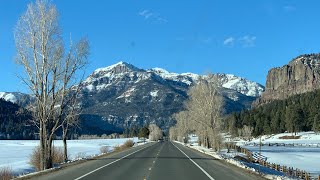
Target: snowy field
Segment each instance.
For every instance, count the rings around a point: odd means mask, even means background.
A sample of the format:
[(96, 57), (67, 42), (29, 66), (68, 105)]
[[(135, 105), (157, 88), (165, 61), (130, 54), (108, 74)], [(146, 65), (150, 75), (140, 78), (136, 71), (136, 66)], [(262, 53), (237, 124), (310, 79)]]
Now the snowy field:
[[(298, 139), (281, 139), (281, 137), (286, 136), (292, 136), (292, 133), (284, 133), (273, 135), (266, 135), (261, 137), (262, 142), (263, 144), (274, 143), (278, 143), (286, 146), (263, 146), (261, 151), (262, 155), (268, 157), (267, 161), (269, 162), (305, 170), (310, 173), (314, 175), (320, 175), (320, 134), (316, 134), (313, 132), (301, 132), (296, 135), (301, 137)], [(260, 140), (261, 139), (257, 138), (249, 142), (247, 141), (239, 140), (238, 144), (254, 152), (259, 152), (259, 146), (253, 146), (255, 142), (255, 144), (259, 144)]]
[[(281, 137), (286, 136), (291, 136), (295, 134), (289, 133), (284, 133), (272, 135), (265, 135), (261, 137), (262, 142), (263, 144), (270, 143), (278, 143), (293, 144), (291, 143), (309, 145), (313, 146), (317, 146), (318, 143), (320, 148), (320, 134), (315, 134), (315, 133), (311, 131), (309, 132), (303, 132), (297, 133), (296, 137), (297, 136), (301, 136), (300, 137), (299, 139), (280, 139)], [(237, 141), (239, 145), (247, 144), (258, 143), (261, 141), (259, 140), (261, 139), (257, 138), (250, 141), (246, 141), (242, 140)]]
[[(15, 175), (22, 174), (30, 172), (34, 172), (34, 170), (28, 162), (31, 154), (33, 150), (40, 142), (36, 140), (0, 140), (0, 167), (9, 167), (13, 170)], [(81, 140), (68, 140), (68, 152), (70, 160), (77, 158), (81, 158), (93, 156), (100, 154), (100, 146), (108, 146), (111, 150), (115, 146), (122, 144), (129, 139), (123, 139), (103, 139)], [(54, 142), (54, 146), (59, 147), (63, 147), (62, 141), (57, 140)], [(139, 140), (136, 138), (129, 138), (135, 142)]]
[[(297, 168), (303, 170), (305, 170), (310, 173), (314, 175), (320, 175), (320, 148), (296, 147), (282, 147), (266, 146), (262, 146), (261, 155), (268, 157), (267, 161), (273, 163), (284, 165), (291, 167)], [(259, 152), (259, 147), (257, 146), (246, 146), (247, 149), (254, 152)]]

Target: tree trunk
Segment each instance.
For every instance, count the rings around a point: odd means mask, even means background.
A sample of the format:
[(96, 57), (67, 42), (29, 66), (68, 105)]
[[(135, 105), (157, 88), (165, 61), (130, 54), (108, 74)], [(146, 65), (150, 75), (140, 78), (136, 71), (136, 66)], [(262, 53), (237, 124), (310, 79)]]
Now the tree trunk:
[(46, 161), (46, 165), (45, 169), (48, 169), (53, 167), (53, 157), (54, 155), (52, 149), (53, 149), (52, 146), (52, 142), (53, 140), (51, 136), (47, 141)]
[(63, 128), (63, 139), (64, 153), (64, 162), (67, 162), (68, 160), (67, 144), (67, 134), (68, 128), (64, 128), (64, 125)]
[(46, 159), (46, 150), (45, 146), (46, 148), (46, 143), (44, 135), (44, 131), (43, 122), (40, 121), (40, 129), (39, 133), (40, 145), (40, 169), (43, 170), (45, 169)]

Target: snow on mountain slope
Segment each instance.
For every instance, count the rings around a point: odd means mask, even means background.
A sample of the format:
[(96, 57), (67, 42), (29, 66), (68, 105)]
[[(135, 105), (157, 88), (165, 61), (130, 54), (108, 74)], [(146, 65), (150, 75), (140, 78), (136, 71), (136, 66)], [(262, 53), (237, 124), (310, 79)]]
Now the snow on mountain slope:
[(0, 98), (2, 98), (7, 101), (9, 101), (13, 103), (16, 103), (17, 101), (17, 97), (13, 94), (12, 93), (0, 92)]
[(242, 94), (247, 95), (245, 96), (257, 97), (261, 96), (262, 92), (264, 91), (264, 87), (261, 85), (255, 82), (230, 74), (216, 74), (218, 75), (223, 87), (228, 89), (232, 89), (237, 91)]
[[(202, 77), (207, 77), (192, 73), (184, 73), (180, 74), (176, 73), (173, 73), (161, 68), (153, 68), (148, 70), (144, 70), (136, 67), (128, 63), (122, 61), (115, 64), (104, 68), (100, 68), (94, 71), (83, 83), (86, 84), (86, 88), (90, 91), (98, 90), (103, 90), (107, 85), (117, 81), (118, 80), (124, 78), (128, 78), (132, 81), (138, 82), (149, 78), (154, 74), (160, 77), (164, 80), (168, 80), (183, 83), (189, 86), (198, 81)], [(256, 97), (260, 96), (264, 90), (263, 86), (255, 82), (230, 74), (220, 74), (214, 74), (217, 75), (221, 85), (225, 88), (234, 90), (238, 92), (247, 96)], [(101, 84), (102, 81), (105, 84)]]
[(148, 71), (148, 72), (152, 72), (158, 75), (164, 79), (169, 80), (180, 82), (182, 82), (188, 85), (190, 85), (194, 82), (198, 80), (200, 76), (196, 74), (190, 73), (183, 73), (181, 74), (168, 72), (167, 70), (160, 68), (153, 68), (149, 70)]

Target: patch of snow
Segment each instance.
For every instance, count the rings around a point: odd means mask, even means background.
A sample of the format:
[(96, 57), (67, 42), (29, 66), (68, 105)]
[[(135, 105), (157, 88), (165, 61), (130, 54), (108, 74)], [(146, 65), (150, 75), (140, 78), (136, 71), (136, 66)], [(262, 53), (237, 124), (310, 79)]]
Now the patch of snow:
[(16, 103), (17, 101), (17, 97), (13, 94), (12, 93), (0, 92), (0, 98), (2, 98), (6, 101), (13, 102), (11, 103)]
[(150, 95), (153, 97), (157, 97), (158, 95), (159, 90), (155, 90), (151, 92), (150, 91)]
[(221, 77), (222, 87), (235, 90), (247, 96), (257, 97), (262, 95), (260, 94), (262, 94), (264, 90), (263, 86), (255, 82), (230, 74), (219, 74), (217, 75)]
[(95, 88), (95, 86), (91, 84), (87, 86), (86, 85), (86, 89), (90, 90), (88, 91), (93, 91)]
[(107, 67), (101, 68), (96, 69), (94, 72), (96, 74), (102, 71), (109, 71), (116, 67), (120, 65), (121, 66), (122, 65), (124, 65), (128, 64), (122, 61), (121, 61), (117, 63)]
[(135, 87), (133, 87), (131, 88), (115, 99), (125, 98), (130, 97), (135, 91)]
[(96, 90), (100, 91), (105, 89), (111, 85), (109, 84), (101, 84), (96, 86)]

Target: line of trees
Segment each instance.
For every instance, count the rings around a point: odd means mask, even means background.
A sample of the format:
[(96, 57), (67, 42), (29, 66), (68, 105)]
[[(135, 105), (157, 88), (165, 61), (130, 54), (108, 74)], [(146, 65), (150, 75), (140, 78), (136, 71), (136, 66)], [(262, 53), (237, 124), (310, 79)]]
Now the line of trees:
[(124, 137), (127, 138), (135, 137), (144, 138), (144, 139), (149, 138), (149, 140), (154, 141), (155, 141), (162, 138), (163, 136), (163, 131), (155, 124), (150, 124), (145, 126), (140, 128), (140, 129), (134, 126), (130, 128), (126, 128), (123, 133)]
[(222, 95), (220, 94), (218, 81), (214, 75), (208, 75), (206, 79), (200, 79), (198, 83), (195, 86), (191, 87), (188, 93), (189, 98), (185, 105), (185, 110), (178, 113), (173, 116), (177, 123), (175, 126), (169, 129), (169, 135), (171, 140), (177, 140), (183, 142), (188, 142), (188, 134), (193, 133), (197, 134), (199, 138), (199, 144), (204, 146), (208, 148), (214, 148), (217, 152), (220, 148), (222, 143), (221, 130), (222, 126), (222, 115), (223, 107), (224, 103)]
[(52, 142), (58, 129), (62, 129), (64, 138), (65, 152), (65, 159), (67, 159), (66, 139), (69, 126), (72, 126), (77, 118), (79, 111), (75, 106), (77, 104), (76, 99), (79, 88), (73, 86), (78, 83), (85, 66), (89, 55), (89, 44), (87, 39), (83, 38), (76, 43), (73, 43), (70, 36), (70, 43), (68, 48), (65, 47), (58, 19), (58, 12), (55, 6), (49, 0), (38, 0), (34, 3), (30, 3), (27, 8), (26, 12), (20, 17), (14, 31), (14, 36), (17, 53), (16, 60), (17, 64), (21, 65), (25, 72), (23, 76), (19, 76), (29, 89), (36, 101), (30, 106), (29, 110), (33, 112), (34, 122), (39, 131), (40, 145), (40, 154), (41, 170), (53, 167), (52, 160)]
[(288, 98), (284, 100), (277, 100), (264, 105), (262, 105), (251, 110), (244, 110), (238, 113), (234, 113), (226, 118), (225, 117), (226, 127), (233, 136), (240, 136), (241, 130), (245, 127), (251, 127), (254, 136), (258, 136), (264, 134), (273, 134), (278, 133), (289, 132), (294, 134), (300, 131), (310, 131), (312, 130), (319, 134), (320, 130), (320, 114), (319, 110), (320, 102), (320, 89), (315, 91), (293, 96)]

